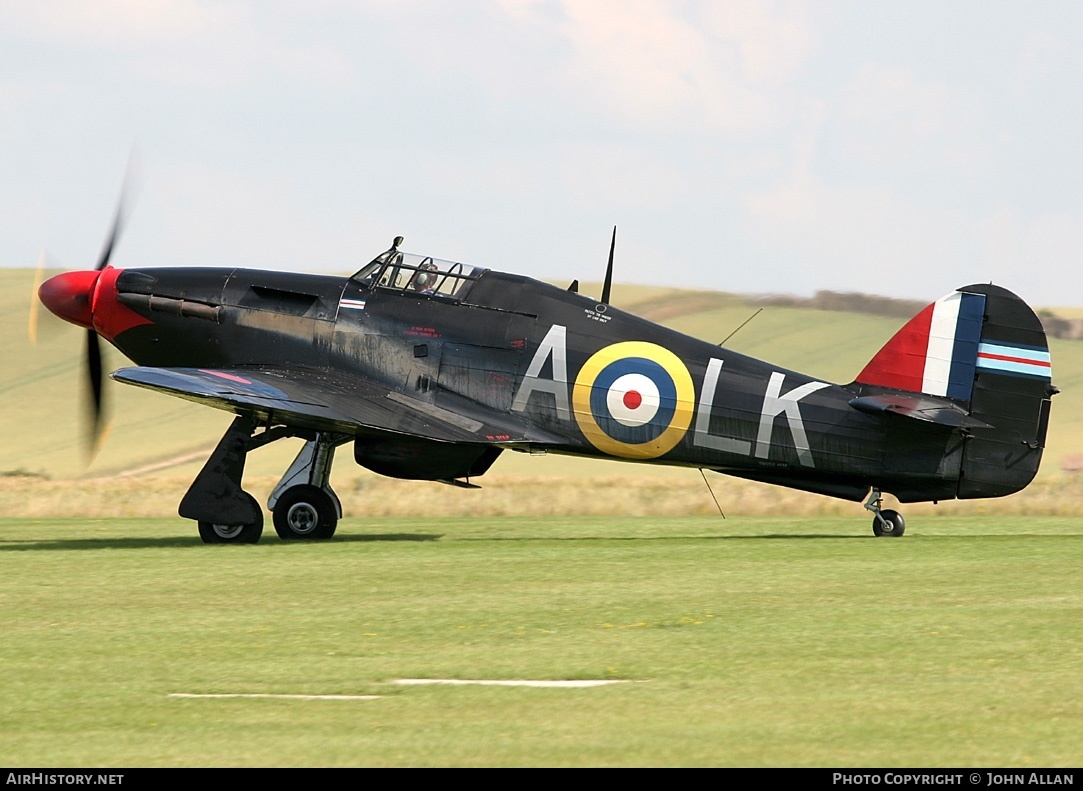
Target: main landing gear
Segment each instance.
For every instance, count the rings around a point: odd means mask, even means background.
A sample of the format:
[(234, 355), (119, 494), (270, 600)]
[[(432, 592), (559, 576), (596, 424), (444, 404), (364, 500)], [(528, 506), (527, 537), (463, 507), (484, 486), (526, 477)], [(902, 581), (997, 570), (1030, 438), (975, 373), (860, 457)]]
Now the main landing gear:
[(308, 440), (269, 497), (267, 506), (272, 510), (275, 529), (282, 540), (324, 539), (332, 537), (342, 514), (341, 503), (329, 484), (329, 480), (335, 447), (348, 438), (317, 434), (315, 439)]
[(239, 416), (234, 420), (181, 502), (179, 512), (181, 516), (197, 521), (200, 536), (205, 543), (256, 543), (262, 535), (264, 520), (263, 512), (255, 498), (240, 487), (247, 452), (284, 437), (303, 436), (306, 442), (294, 461), (272, 492), (267, 504), (272, 513), (275, 530), (282, 540), (326, 539), (333, 536), (342, 512), (341, 503), (329, 483), (335, 447), (350, 440), (348, 436), (317, 432), (305, 434), (283, 427), (273, 427), (255, 435), (258, 423), (254, 417)]
[(874, 535), (895, 537), (902, 536), (905, 530), (905, 520), (897, 511), (890, 509), (882, 509), (882, 492), (874, 486), (871, 490), (868, 498), (864, 504), (864, 508), (875, 513), (872, 525)]

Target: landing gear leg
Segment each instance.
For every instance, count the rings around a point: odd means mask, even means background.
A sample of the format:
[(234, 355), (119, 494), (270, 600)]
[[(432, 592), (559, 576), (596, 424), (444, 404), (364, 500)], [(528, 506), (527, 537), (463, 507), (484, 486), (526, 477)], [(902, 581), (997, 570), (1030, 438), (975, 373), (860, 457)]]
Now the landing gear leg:
[(326, 539), (333, 536), (342, 513), (341, 503), (329, 483), (335, 448), (351, 438), (343, 436), (319, 432), (314, 439), (308, 440), (269, 497), (267, 505), (272, 512), (276, 533), (284, 540)]
[(180, 516), (198, 521), (200, 536), (205, 543), (257, 543), (262, 533), (263, 525), (263, 513), (255, 499), (241, 488), (241, 483), (246, 455), (257, 421), (253, 417), (239, 416), (232, 423), (181, 502), (178, 510)]
[(895, 537), (902, 536), (905, 530), (905, 520), (897, 511), (890, 509), (882, 509), (882, 492), (873, 486), (868, 498), (864, 504), (864, 509), (874, 512), (874, 519), (872, 524), (874, 535)]

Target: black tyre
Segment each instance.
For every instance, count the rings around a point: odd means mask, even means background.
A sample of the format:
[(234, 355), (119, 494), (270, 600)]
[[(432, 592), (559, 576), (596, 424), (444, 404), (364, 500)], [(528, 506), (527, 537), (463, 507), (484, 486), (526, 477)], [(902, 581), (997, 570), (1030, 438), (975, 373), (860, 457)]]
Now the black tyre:
[(879, 518), (873, 518), (873, 531), (876, 536), (898, 537), (903, 535), (905, 531), (905, 521), (900, 513), (891, 509), (885, 509), (880, 512), (880, 516), (887, 522), (887, 525), (882, 524)]
[(282, 540), (311, 540), (331, 538), (335, 533), (338, 516), (335, 502), (324, 490), (311, 485), (297, 485), (286, 490), (279, 498), (273, 510), (273, 522), (277, 533)]
[(253, 544), (258, 542), (262, 534), (264, 522), (262, 510), (255, 498), (246, 493), (258, 516), (258, 521), (249, 524), (235, 525), (229, 525), (200, 521), (198, 523), (199, 534), (204, 543), (211, 544)]

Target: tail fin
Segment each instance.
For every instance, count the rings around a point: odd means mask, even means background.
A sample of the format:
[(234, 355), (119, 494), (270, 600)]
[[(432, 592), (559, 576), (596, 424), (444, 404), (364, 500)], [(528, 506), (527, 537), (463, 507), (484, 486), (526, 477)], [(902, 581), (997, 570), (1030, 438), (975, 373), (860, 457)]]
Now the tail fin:
[(957, 497), (966, 498), (1002, 496), (1023, 489), (1036, 475), (1044, 447), (1048, 424), (1050, 397), (1058, 391), (1051, 383), (1050, 355), (1044, 329), (1032, 309), (1020, 297), (998, 286), (978, 284), (964, 287), (926, 307), (887, 342), (857, 377), (856, 383), (950, 399), (975, 419), (966, 429)]

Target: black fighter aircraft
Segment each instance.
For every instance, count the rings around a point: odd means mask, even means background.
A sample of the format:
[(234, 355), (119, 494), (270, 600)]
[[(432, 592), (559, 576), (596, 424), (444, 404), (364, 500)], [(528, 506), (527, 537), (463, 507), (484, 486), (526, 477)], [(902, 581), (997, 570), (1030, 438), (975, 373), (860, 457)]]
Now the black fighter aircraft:
[(996, 285), (968, 285), (931, 304), (906, 324), (849, 384), (834, 384), (764, 362), (646, 321), (609, 305), (612, 258), (600, 300), (521, 276), (403, 252), (400, 239), (351, 277), (222, 268), (112, 268), (108, 263), (116, 237), (116, 225), (96, 269), (59, 274), (40, 286), (40, 300), (55, 314), (88, 330), (87, 367), (96, 405), (101, 403), (100, 335), (137, 364), (111, 373), (113, 379), (233, 412), (236, 417), (179, 505), (180, 516), (195, 520), (206, 543), (256, 542), (263, 532), (263, 508), (241, 485), (247, 452), (284, 437), (302, 437), (306, 443), (266, 502), (281, 539), (331, 538), (343, 509), (328, 481), (335, 450), (350, 442), (357, 463), (381, 475), (472, 487), (504, 450), (582, 455), (697, 468), (860, 502), (874, 514), (873, 531), (878, 536), (902, 536), (903, 516), (882, 506), (882, 492), (905, 502), (997, 497), (1024, 489), (1037, 472), (1045, 441), (1052, 394), (1049, 347), (1039, 318), (1019, 297)]

